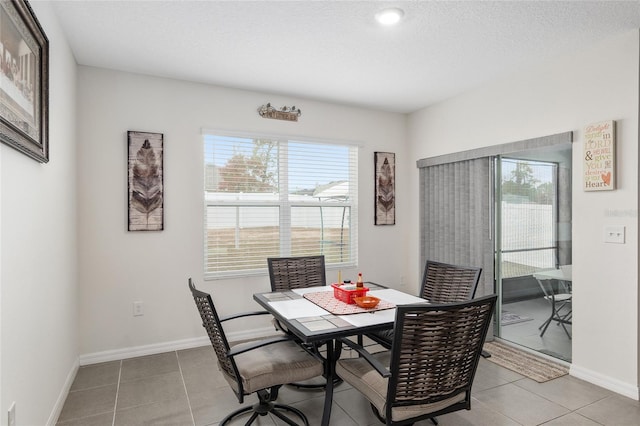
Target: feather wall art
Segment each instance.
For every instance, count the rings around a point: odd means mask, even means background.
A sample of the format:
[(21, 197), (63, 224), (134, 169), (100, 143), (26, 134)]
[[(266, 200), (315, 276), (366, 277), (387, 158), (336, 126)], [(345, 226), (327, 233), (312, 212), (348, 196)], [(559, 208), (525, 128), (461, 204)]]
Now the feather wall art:
[(163, 134), (146, 132), (128, 131), (128, 231), (154, 231), (163, 230), (164, 226), (163, 150)]
[(375, 225), (395, 225), (395, 154), (386, 152), (375, 152), (374, 162), (375, 164)]

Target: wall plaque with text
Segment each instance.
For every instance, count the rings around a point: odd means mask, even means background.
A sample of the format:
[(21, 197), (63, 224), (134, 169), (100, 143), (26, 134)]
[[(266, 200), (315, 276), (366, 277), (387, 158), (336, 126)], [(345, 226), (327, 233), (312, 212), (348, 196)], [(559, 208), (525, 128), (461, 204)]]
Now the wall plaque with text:
[(584, 165), (583, 188), (586, 191), (594, 191), (611, 190), (615, 189), (615, 121), (603, 121), (585, 126), (584, 133), (583, 159)]

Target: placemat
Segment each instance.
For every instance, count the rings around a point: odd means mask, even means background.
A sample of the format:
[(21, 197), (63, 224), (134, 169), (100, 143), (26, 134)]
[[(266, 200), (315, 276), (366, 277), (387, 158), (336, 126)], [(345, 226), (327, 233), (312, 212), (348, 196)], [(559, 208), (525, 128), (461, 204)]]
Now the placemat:
[(315, 304), (335, 315), (343, 315), (361, 313), (395, 308), (395, 304), (381, 300), (376, 307), (367, 309), (360, 307), (355, 304), (348, 304), (337, 299), (333, 296), (333, 292), (329, 291), (323, 291), (319, 292), (305, 293), (304, 297)]

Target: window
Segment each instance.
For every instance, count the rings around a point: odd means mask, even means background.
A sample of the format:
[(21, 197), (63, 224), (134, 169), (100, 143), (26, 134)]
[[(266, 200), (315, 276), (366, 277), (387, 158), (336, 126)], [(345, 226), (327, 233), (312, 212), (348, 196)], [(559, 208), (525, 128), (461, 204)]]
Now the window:
[(558, 264), (557, 223), (557, 181), (558, 167), (556, 163), (528, 160), (504, 158), (500, 160), (502, 181), (501, 190), (501, 228), (502, 278), (509, 278), (529, 275), (538, 270), (555, 268)]
[(357, 261), (357, 146), (351, 145), (276, 138), (236, 136), (206, 133), (204, 137), (205, 201), (205, 276), (212, 278), (263, 273), (267, 271), (267, 257), (302, 256), (324, 254), (326, 265), (354, 265)]

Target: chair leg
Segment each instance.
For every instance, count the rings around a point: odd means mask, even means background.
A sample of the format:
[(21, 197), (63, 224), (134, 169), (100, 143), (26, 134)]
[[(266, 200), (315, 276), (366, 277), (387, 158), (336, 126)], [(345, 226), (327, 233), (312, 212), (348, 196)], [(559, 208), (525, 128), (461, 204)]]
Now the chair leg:
[[(249, 407), (244, 407), (237, 410), (233, 412), (228, 415), (220, 422), (220, 426), (223, 426), (227, 424), (234, 418), (238, 416), (247, 412), (253, 411), (253, 406), (247, 406)], [(253, 413), (252, 417), (257, 416), (257, 413)], [(254, 420), (249, 420), (252, 421)]]
[(546, 319), (538, 328), (540, 330), (548, 324), (552, 319), (552, 317), (550, 317)]
[(562, 302), (557, 308), (556, 305), (555, 300), (552, 300), (552, 314), (544, 323), (539, 326), (539, 330), (542, 329), (540, 336), (543, 337), (548, 327), (552, 321), (557, 321), (557, 325), (561, 325), (570, 340), (572, 338), (570, 334), (566, 328), (565, 323), (569, 322), (568, 318), (571, 318), (572, 310), (562, 315), (560, 312), (566, 305), (567, 307), (567, 302)]
[(562, 322), (560, 322), (561, 325), (567, 335), (570, 340), (572, 339), (572, 337), (566, 328), (565, 324)]
[(284, 415), (281, 411), (285, 411), (293, 414), (301, 420), (305, 426), (309, 426), (308, 420), (304, 413), (297, 409), (288, 405), (276, 404), (273, 402), (277, 397), (279, 387), (273, 387), (270, 391), (262, 390), (257, 392), (259, 402), (251, 406), (243, 407), (227, 415), (219, 424), (222, 426), (226, 425), (233, 419), (240, 415), (250, 412), (252, 413), (245, 425), (251, 425), (258, 417), (272, 414), (292, 426), (298, 426), (296, 422)]
[(303, 421), (305, 426), (309, 426), (308, 420), (304, 414), (299, 410), (293, 407), (284, 405), (276, 404), (273, 409), (271, 413), (282, 420), (286, 423), (292, 426), (298, 426), (298, 424), (293, 421), (276, 410), (278, 409), (287, 411), (293, 413), (299, 417)]
[(543, 327), (542, 331), (541, 331), (540, 335), (542, 338), (547, 329), (553, 318), (554, 317), (549, 317), (539, 328), (539, 329)]
[(555, 299), (551, 298), (551, 313), (549, 317), (544, 323), (539, 326), (539, 330), (541, 330), (540, 336), (543, 337), (546, 331), (552, 320), (556, 317), (557, 313), (556, 308)]
[(572, 313), (570, 312), (569, 312), (563, 316), (560, 315), (559, 311), (562, 307), (558, 310), (558, 324), (562, 326), (563, 329), (571, 341), (572, 337), (568, 331), (565, 325), (565, 323), (569, 323), (567, 319), (567, 317)]
[(437, 426), (439, 424), (436, 417), (432, 417), (431, 420), (433, 423), (433, 424)]

